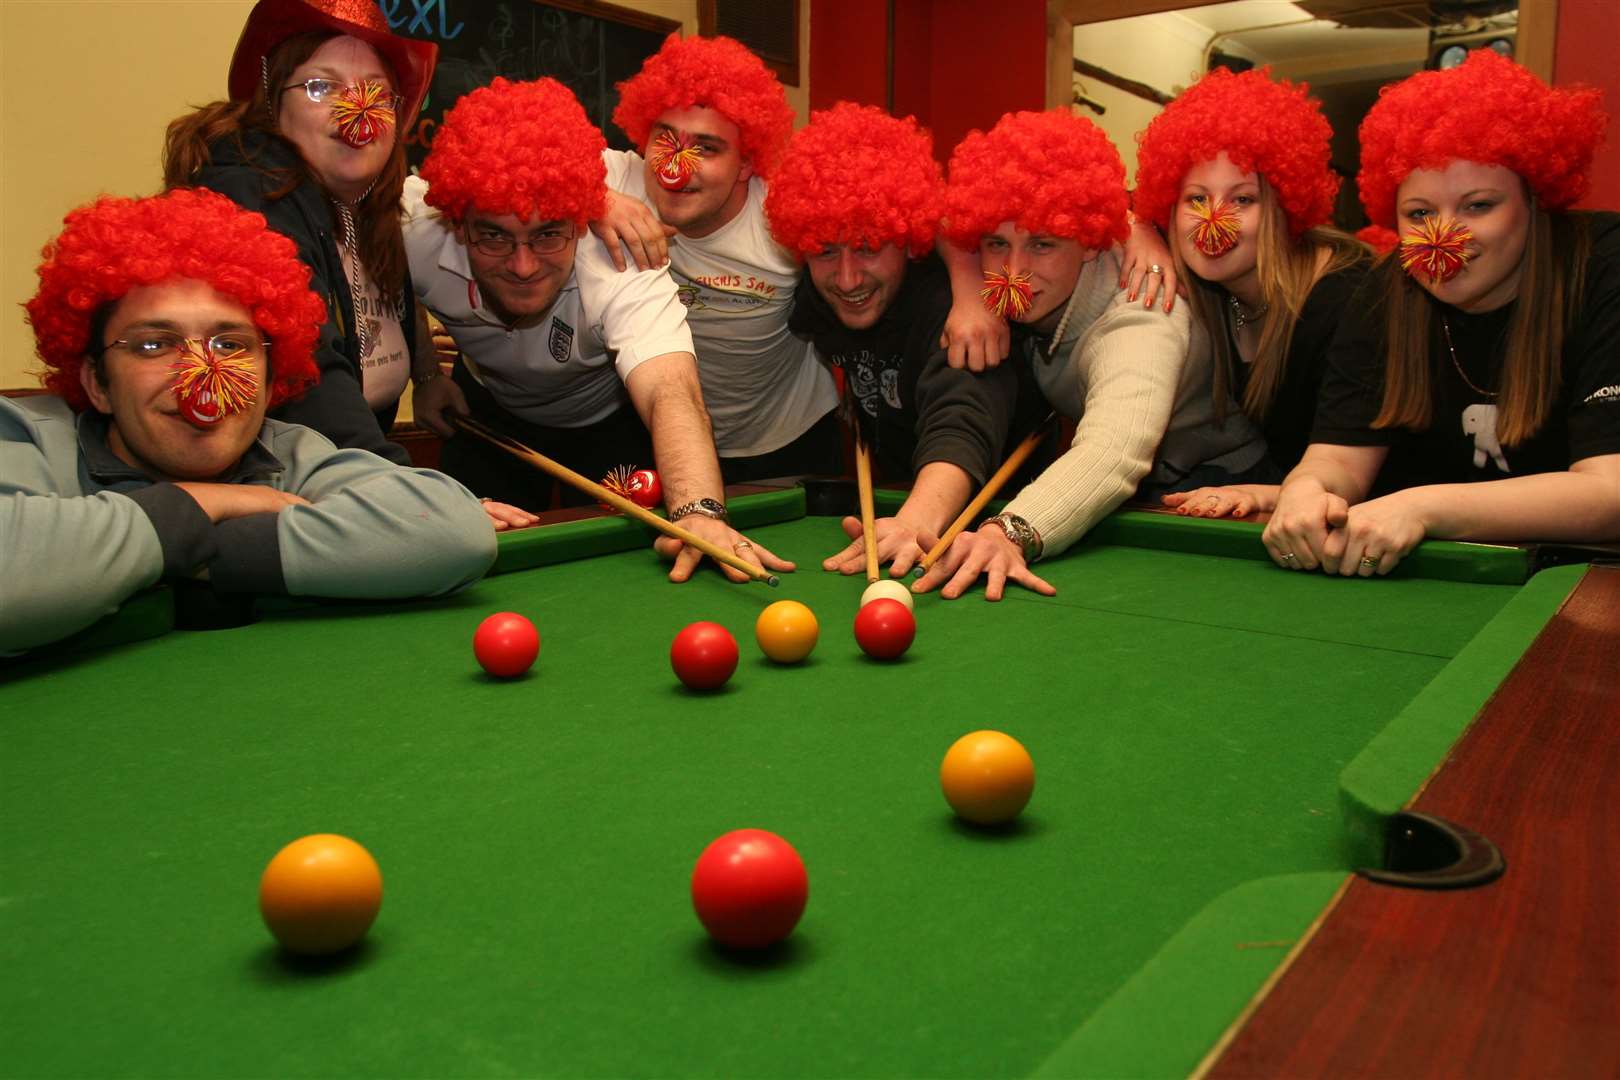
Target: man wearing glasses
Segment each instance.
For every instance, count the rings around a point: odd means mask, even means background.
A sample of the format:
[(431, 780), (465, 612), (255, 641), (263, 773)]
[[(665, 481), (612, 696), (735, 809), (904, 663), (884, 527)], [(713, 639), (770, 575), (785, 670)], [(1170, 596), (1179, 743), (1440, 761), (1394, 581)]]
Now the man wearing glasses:
[(306, 391), (319, 378), (314, 353), (325, 310), (292, 241), (268, 228), (265, 219), (212, 192), (183, 189), (150, 199), (105, 199), (73, 212), (39, 268), (40, 289), (26, 307), (45, 369), (46, 394), (0, 401), (0, 656), (62, 639), (116, 609), (128, 596), (165, 578), (207, 578), (215, 592), (385, 599), (442, 594), (477, 580), (494, 559), (494, 532), (475, 498), (458, 483), (437, 472), (399, 467), (362, 449), (340, 449), (310, 428), (264, 418), (267, 410)]
[[(726, 522), (720, 473), (683, 308), (667, 270), (617, 271), (606, 247), (585, 226), (601, 213), (606, 194), (603, 141), (569, 90), (550, 78), (516, 84), (500, 78), (462, 98), (446, 115), (418, 177), (407, 182), (404, 198), (406, 248), (419, 301), (442, 320), (462, 357), (451, 376), (442, 375), (435, 357), (419, 355), (413, 369), (415, 417), (446, 439), (441, 466), (480, 494), (530, 510), (546, 509), (554, 492), (550, 478), (478, 439), (456, 434), (446, 414), (470, 416), (590, 477), (601, 477), (617, 466), (656, 463), (670, 517), (702, 537), (770, 570), (793, 568), (734, 532)], [(670, 578), (686, 581), (702, 556), (663, 538), (656, 545), (676, 562)], [(571, 490), (562, 491), (565, 502), (589, 501)]]

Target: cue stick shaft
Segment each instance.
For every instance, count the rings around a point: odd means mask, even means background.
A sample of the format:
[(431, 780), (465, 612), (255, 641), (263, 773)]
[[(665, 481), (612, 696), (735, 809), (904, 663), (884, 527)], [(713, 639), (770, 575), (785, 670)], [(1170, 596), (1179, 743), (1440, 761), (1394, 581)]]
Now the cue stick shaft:
[(866, 579), (870, 583), (876, 582), (880, 577), (875, 530), (875, 512), (870, 452), (864, 440), (857, 435), (855, 446), (857, 481), (865, 558)]
[(714, 559), (747, 575), (752, 580), (765, 582), (773, 586), (779, 582), (776, 576), (730, 552), (726, 551), (672, 522), (659, 516), (548, 457), (472, 419), (453, 415), (448, 418), (453, 425), (496, 446), (540, 469), (549, 475), (669, 536), (676, 538)]
[(995, 496), (1008, 479), (1023, 465), (1039, 445), (1047, 428), (1056, 414), (1050, 414), (1021, 442), (991, 477), (975, 498), (964, 508), (937, 542), (918, 564), (918, 574), (926, 573), (944, 553), (952, 542)]

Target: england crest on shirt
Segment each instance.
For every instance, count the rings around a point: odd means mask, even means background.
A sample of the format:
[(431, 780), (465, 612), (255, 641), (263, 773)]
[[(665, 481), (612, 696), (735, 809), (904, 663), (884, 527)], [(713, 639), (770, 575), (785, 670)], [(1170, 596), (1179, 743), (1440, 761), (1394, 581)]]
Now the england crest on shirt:
[(570, 356), (575, 330), (560, 319), (553, 318), (548, 341), (548, 348), (553, 359), (559, 363), (566, 363)]

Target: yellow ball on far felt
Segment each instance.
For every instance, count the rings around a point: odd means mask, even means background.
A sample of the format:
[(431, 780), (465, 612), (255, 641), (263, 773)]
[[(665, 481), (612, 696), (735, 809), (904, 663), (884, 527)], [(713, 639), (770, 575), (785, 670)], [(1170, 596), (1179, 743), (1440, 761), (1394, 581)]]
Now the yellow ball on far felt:
[(805, 659), (815, 647), (819, 636), (818, 621), (809, 607), (797, 601), (783, 600), (772, 603), (762, 611), (756, 622), (756, 640), (762, 652), (773, 661), (785, 664), (798, 663)]
[(1015, 739), (998, 731), (984, 730), (964, 735), (953, 744), (944, 757), (940, 772), (941, 785), (946, 799), (958, 816), (971, 823), (983, 825), (1003, 824), (1016, 818), (1028, 803), (1034, 789), (1035, 775), (1033, 761), (1025, 748)]
[(330, 834), (315, 834), (293, 841), (275, 855), (265, 869), (260, 882), (260, 910), (266, 924), (277, 940), (289, 951), (307, 955), (322, 955), (337, 952), (356, 944), (367, 932), (379, 911), (382, 898), (382, 878), (377, 864), (366, 848), (346, 837)]

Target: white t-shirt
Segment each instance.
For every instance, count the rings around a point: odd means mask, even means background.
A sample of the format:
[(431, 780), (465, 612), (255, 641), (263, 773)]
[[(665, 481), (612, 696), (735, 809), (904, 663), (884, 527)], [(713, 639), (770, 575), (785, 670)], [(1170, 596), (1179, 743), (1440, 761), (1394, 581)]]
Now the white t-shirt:
[[(367, 325), (367, 351), (360, 358), (363, 397), (374, 411), (390, 406), (399, 400), (409, 379), (410, 361), (402, 328), (403, 310), (402, 297), (392, 303), (385, 302), (379, 289), (361, 265), (358, 269), (361, 287), (355, 318)], [(356, 261), (348, 248), (340, 240), (338, 247), (347, 279), (352, 281), (357, 271)]]
[[(777, 450), (799, 437), (838, 403), (832, 373), (818, 360), (811, 345), (788, 331), (788, 320), (799, 273), (797, 260), (771, 237), (764, 211), (766, 184), (757, 177), (750, 181), (747, 203), (737, 217), (708, 236), (695, 239), (678, 234), (670, 241), (670, 266), (692, 330), (703, 394), (720, 457), (749, 457)], [(632, 152), (605, 150), (608, 187), (653, 206), (646, 193), (644, 159)]]
[(622, 382), (645, 360), (668, 353), (694, 351), (685, 313), (667, 270), (618, 272), (604, 245), (586, 230), (579, 236), (572, 273), (543, 320), (535, 326), (512, 330), (482, 303), (465, 248), (448, 222), (424, 202), (428, 184), (419, 177), (407, 179), (402, 200), (406, 249), (417, 298), (441, 319), (478, 382), (509, 412), (532, 423), (553, 428), (579, 428), (601, 421), (628, 402)]

